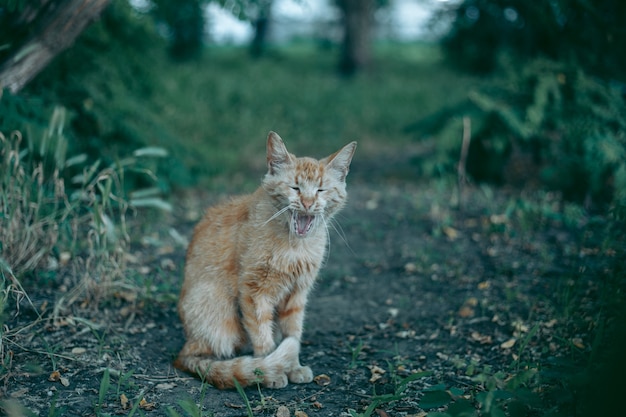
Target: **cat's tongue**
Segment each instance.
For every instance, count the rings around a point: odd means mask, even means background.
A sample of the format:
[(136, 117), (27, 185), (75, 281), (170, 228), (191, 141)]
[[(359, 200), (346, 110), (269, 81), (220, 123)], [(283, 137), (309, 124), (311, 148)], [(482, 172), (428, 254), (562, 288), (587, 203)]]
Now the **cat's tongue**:
[(307, 234), (310, 230), (314, 219), (314, 216), (296, 213), (294, 217), (294, 223), (296, 231), (299, 236), (303, 236)]

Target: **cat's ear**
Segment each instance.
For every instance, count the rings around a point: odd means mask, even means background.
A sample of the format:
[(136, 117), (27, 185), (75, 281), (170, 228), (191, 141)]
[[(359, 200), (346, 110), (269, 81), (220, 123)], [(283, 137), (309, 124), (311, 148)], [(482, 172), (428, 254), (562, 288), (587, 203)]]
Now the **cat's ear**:
[(267, 140), (267, 155), (268, 173), (273, 174), (283, 166), (291, 164), (294, 160), (287, 150), (282, 140), (278, 134), (270, 130)]
[(337, 173), (341, 181), (345, 181), (345, 179), (349, 171), (349, 167), (353, 156), (356, 149), (357, 143), (355, 142), (351, 142), (335, 153), (321, 160), (321, 162), (325, 164), (327, 168)]

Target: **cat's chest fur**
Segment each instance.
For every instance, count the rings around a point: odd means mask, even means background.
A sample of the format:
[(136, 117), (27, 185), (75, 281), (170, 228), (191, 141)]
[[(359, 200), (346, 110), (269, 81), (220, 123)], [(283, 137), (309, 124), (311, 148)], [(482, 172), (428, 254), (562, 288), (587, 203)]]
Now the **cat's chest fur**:
[[(308, 282), (313, 280), (322, 265), (327, 249), (328, 233), (325, 228), (318, 228), (305, 238), (301, 238), (289, 235), (289, 225), (282, 222), (264, 223), (268, 217), (267, 204), (261, 203), (250, 207), (250, 217), (247, 233), (242, 233), (238, 237), (246, 242), (240, 242), (240, 246), (245, 248), (239, 261), (244, 265), (256, 262), (260, 266), (289, 279), (293, 283), (298, 280)], [(262, 189), (256, 193), (263, 193)]]

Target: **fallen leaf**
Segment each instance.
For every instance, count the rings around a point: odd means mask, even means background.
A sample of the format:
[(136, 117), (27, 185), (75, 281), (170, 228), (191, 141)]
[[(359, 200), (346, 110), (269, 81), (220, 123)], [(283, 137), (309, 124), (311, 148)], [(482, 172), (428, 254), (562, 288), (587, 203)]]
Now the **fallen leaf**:
[(326, 386), (330, 384), (331, 383), (331, 379), (328, 375), (324, 374), (321, 374), (314, 377), (314, 379), (315, 383), (321, 386)]
[(483, 290), (485, 290), (489, 288), (490, 286), (490, 282), (488, 281), (483, 281), (478, 284), (478, 289)]
[(558, 321), (555, 319), (553, 319), (545, 323), (544, 324), (545, 327), (550, 328), (554, 327), (554, 325), (556, 325)]
[(86, 349), (81, 347), (74, 347), (71, 351), (72, 354), (77, 355), (81, 355), (85, 353), (86, 353)]
[(318, 409), (322, 409), (323, 407), (323, 405), (318, 401), (314, 401), (312, 404), (312, 406)]
[(139, 404), (139, 407), (147, 411), (151, 411), (155, 409), (156, 408), (156, 404), (154, 403), (150, 403), (145, 400), (145, 398), (142, 398)]
[(177, 386), (176, 385), (175, 383), (160, 383), (155, 386), (156, 389), (167, 390), (172, 389)]
[(369, 380), (370, 383), (373, 383), (381, 379), (386, 372), (385, 370), (381, 368), (376, 365), (369, 365), (368, 368), (370, 369), (371, 373), (371, 377)]
[(296, 410), (294, 413), (294, 417), (308, 417), (308, 415), (304, 412), (300, 410)]
[(503, 349), (508, 349), (512, 348), (515, 344), (516, 343), (516, 339), (514, 338), (512, 338), (502, 343), (500, 346)]
[(290, 417), (290, 415), (291, 415), (289, 410), (286, 406), (282, 405), (280, 406), (279, 406), (276, 412), (276, 417)]
[(389, 417), (389, 416), (385, 411), (378, 409), (375, 410), (379, 417)]
[(458, 312), (459, 317), (464, 318), (469, 318), (474, 316), (476, 314), (475, 313), (474, 309), (469, 306), (465, 305), (461, 307)]
[(60, 372), (58, 370), (54, 370), (49, 376), (48, 380), (54, 382), (56, 382), (60, 380), (61, 376)]
[(126, 395), (122, 393), (120, 396), (120, 403), (123, 410), (127, 410), (130, 406), (129, 401)]
[(416, 332), (413, 330), (405, 330), (397, 333), (396, 332), (396, 337), (403, 338), (403, 339), (415, 337), (416, 336)]
[(585, 347), (585, 346), (581, 338), (573, 338), (571, 341), (574, 346), (580, 349), (584, 349)]
[(60, 377), (60, 379), (59, 379), (61, 383), (64, 387), (68, 387), (70, 384), (69, 379), (65, 377)]
[(480, 343), (481, 344), (490, 344), (492, 343), (492, 339), (490, 335), (483, 335), (478, 332), (475, 331), (470, 334), (472, 340)]
[(459, 233), (455, 228), (446, 226), (447, 227), (443, 227), (443, 231), (446, 236), (451, 240), (454, 240), (458, 238), (459, 234)]

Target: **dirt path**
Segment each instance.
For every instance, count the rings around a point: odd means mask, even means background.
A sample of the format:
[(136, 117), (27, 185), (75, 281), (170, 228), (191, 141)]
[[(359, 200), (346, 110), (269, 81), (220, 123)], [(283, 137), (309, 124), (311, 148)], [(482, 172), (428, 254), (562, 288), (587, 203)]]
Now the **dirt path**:
[[(189, 415), (246, 416), (246, 397), (254, 415), (286, 415), (285, 406), (291, 416), (348, 416), (351, 410), (371, 412), (380, 416), (424, 416), (428, 411), (439, 410), (484, 407), (484, 394), (504, 387), (512, 378), (536, 371), (538, 363), (582, 360), (592, 346), (593, 295), (598, 285), (586, 280), (601, 267), (600, 255), (591, 253), (586, 271), (580, 272), (580, 253), (587, 243), (576, 233), (540, 215), (526, 220), (514, 213), (504, 216), (514, 200), (471, 188), (463, 199), (463, 211), (450, 207), (456, 205), (453, 192), (440, 184), (399, 184), (375, 188), (358, 183), (350, 185), (350, 203), (338, 219), (348, 245), (338, 233), (333, 233), (331, 252), (309, 304), (301, 358), (317, 375), (315, 383), (278, 390), (248, 388), (243, 396), (235, 391), (219, 391), (173, 369), (170, 363), (183, 343), (183, 334), (175, 310), (175, 295), (181, 279), (184, 248), (177, 246), (150, 254), (151, 262), (143, 273), (149, 293), (129, 302), (122, 296), (97, 310), (76, 310), (63, 323), (41, 325), (24, 331), (8, 348), (14, 352), (4, 391), (7, 397), (39, 415), (85, 416), (96, 415)], [(59, 297), (57, 290), (30, 290), (37, 308)], [(527, 412), (548, 406), (529, 389), (537, 402), (520, 401)], [(180, 220), (171, 225), (183, 235), (189, 233), (193, 222)], [(25, 307), (18, 320), (22, 324), (36, 317)], [(589, 320), (572, 320), (573, 301), (578, 315)]]

